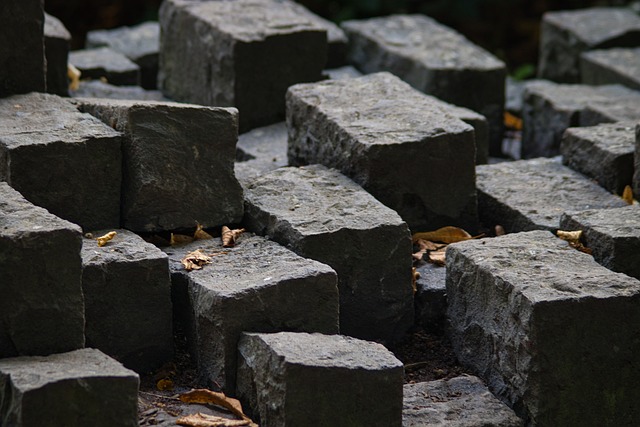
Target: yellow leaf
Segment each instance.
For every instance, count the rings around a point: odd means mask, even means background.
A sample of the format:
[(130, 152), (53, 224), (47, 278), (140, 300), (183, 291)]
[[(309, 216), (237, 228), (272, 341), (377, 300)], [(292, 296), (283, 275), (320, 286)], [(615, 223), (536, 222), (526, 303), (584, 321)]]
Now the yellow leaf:
[(117, 233), (114, 231), (110, 231), (112, 232), (109, 232), (104, 235), (97, 238), (96, 239), (99, 247), (103, 247), (104, 246), (115, 237)]
[(171, 238), (170, 242), (171, 246), (172, 246), (189, 243), (194, 241), (194, 238), (190, 236), (178, 234), (171, 233)]
[(412, 285), (413, 293), (415, 294), (417, 291), (417, 281), (420, 277), (421, 276), (419, 272), (418, 273), (416, 267), (412, 267)]
[(78, 90), (80, 82), (81, 72), (72, 64), (68, 63), (67, 66), (67, 72), (69, 80), (69, 90), (73, 91)]
[(523, 126), (523, 120), (518, 117), (510, 113), (505, 111), (504, 114), (504, 124), (507, 128), (519, 131), (520, 130), (522, 130)]
[(448, 243), (446, 244), (472, 239), (473, 237), (463, 229), (451, 226), (446, 226), (434, 231), (428, 232), (420, 232), (413, 234), (412, 239), (414, 243), (419, 239), (437, 242)]
[(224, 408), (243, 420), (249, 421), (249, 426), (256, 427), (258, 426), (250, 420), (251, 419), (244, 414), (242, 408), (241, 403), (236, 399), (228, 397), (223, 393), (215, 392), (205, 389), (194, 389), (186, 393), (180, 394), (179, 399), (183, 402), (187, 403), (208, 404), (213, 404)]
[(193, 236), (195, 240), (203, 240), (210, 239), (214, 238), (210, 234), (203, 230), (203, 226), (201, 224), (197, 223), (196, 232), (195, 230), (194, 236)]
[(622, 196), (622, 198), (627, 204), (632, 205), (633, 203), (633, 193), (632, 189), (630, 185), (626, 185), (624, 189)]
[(246, 419), (238, 420), (234, 420), (202, 413), (198, 413), (192, 414), (180, 418), (176, 420), (176, 424), (189, 427), (233, 427), (248, 426), (251, 424), (251, 420)]
[(570, 242), (579, 242), (580, 239), (582, 235), (582, 230), (573, 231), (569, 231), (557, 230), (557, 236), (561, 239)]
[(181, 263), (187, 271), (197, 270), (201, 269), (205, 265), (211, 263), (212, 257), (204, 253), (202, 249), (198, 249), (188, 253), (182, 258)]
[(172, 380), (168, 378), (164, 378), (157, 381), (156, 386), (158, 390), (162, 391), (169, 390), (173, 390), (174, 386), (174, 384)]
[(222, 242), (222, 246), (226, 248), (235, 246), (237, 238), (246, 230), (244, 228), (231, 230), (226, 226), (222, 226), (222, 237), (221, 235)]

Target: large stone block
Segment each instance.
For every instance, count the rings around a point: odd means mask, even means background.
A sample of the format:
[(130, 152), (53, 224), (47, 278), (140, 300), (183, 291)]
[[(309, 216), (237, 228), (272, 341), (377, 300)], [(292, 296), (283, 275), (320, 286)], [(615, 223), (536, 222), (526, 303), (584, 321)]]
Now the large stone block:
[(611, 48), (613, 49), (597, 50), (582, 53), (581, 58), (580, 66), (582, 83), (592, 85), (615, 84), (621, 84), (636, 90), (640, 90), (640, 48)]
[(0, 409), (0, 418), (3, 426), (20, 427), (32, 427), (57, 426), (80, 427), (90, 426), (101, 427), (131, 427), (138, 426), (137, 413), (137, 396), (139, 381), (138, 374), (125, 368), (117, 362), (95, 349), (83, 349), (75, 351), (43, 357), (23, 357), (7, 359), (0, 359), (0, 402), (4, 402)]
[(52, 215), (44, 209), (33, 205), (5, 183), (0, 181), (0, 269), (2, 277), (0, 284), (0, 358), (21, 355), (41, 355), (72, 350), (84, 347), (84, 308), (81, 281), (81, 231), (79, 227)]
[(446, 270), (444, 267), (435, 265), (430, 263), (424, 263), (415, 270), (421, 275), (416, 281), (416, 291), (414, 296), (415, 302), (415, 323), (427, 330), (438, 333), (443, 331), (446, 323), (446, 310), (447, 306), (446, 289), (445, 281), (446, 277)]
[(236, 153), (236, 158), (235, 171), (236, 175), (241, 182), (247, 182), (256, 177), (270, 171), (287, 165), (287, 140), (288, 136), (286, 123), (282, 122), (276, 124), (255, 129), (246, 133), (239, 135)]
[(140, 69), (137, 64), (130, 60), (124, 55), (112, 49), (105, 47), (99, 48), (71, 51), (69, 55), (69, 63), (75, 66), (81, 73), (82, 78), (100, 79), (103, 78), (108, 82), (115, 85), (140, 85)]
[(284, 96), (288, 87), (296, 83), (321, 80), (321, 72), (326, 62), (327, 42), (326, 30), (287, 1), (271, 0), (252, 0), (197, 2), (186, 0), (168, 0), (163, 3), (160, 10), (161, 42), (159, 84), (164, 93), (172, 99), (206, 105), (237, 107), (241, 113), (240, 128), (243, 132), (255, 127), (267, 125), (282, 120), (285, 111)]
[(640, 281), (620, 273), (615, 273), (597, 264), (592, 257), (576, 250), (546, 230), (504, 235), (496, 238), (469, 241), (449, 245), (447, 252), (447, 286), (452, 344), (460, 361), (486, 380), (490, 389), (528, 421), (528, 425), (635, 425), (640, 417), (639, 398), (640, 365), (634, 362), (640, 349)]
[(413, 323), (413, 297), (411, 285), (411, 244), (409, 230), (397, 213), (386, 207), (348, 178), (333, 170), (329, 170), (318, 164), (301, 168), (281, 168), (261, 176), (246, 185), (245, 191), (246, 207), (245, 222), (249, 229), (281, 243), (300, 255), (329, 265), (337, 272), (340, 297), (340, 332), (358, 338), (391, 342), (398, 340)]
[(403, 365), (385, 348), (379, 344), (342, 336), (283, 332), (274, 334), (244, 334), (239, 342), (238, 395), (263, 426), (378, 426), (382, 427), (401, 426), (402, 416), (402, 393)]
[(628, 94), (623, 96), (588, 105), (580, 114), (580, 126), (593, 126), (602, 123), (610, 123), (622, 121), (631, 121), (640, 122), (640, 91), (628, 90)]
[(193, 227), (197, 221), (206, 228), (240, 221), (243, 213), (242, 190), (234, 174), (235, 147), (237, 140), (237, 111), (232, 109), (163, 102), (90, 99), (75, 99), (80, 109), (95, 116), (124, 134), (123, 144), (124, 170), (122, 213), (123, 226), (134, 231), (154, 231)]
[(155, 90), (146, 90), (138, 86), (118, 86), (103, 82), (99, 80), (81, 80), (76, 90), (70, 90), (70, 96), (78, 98), (103, 98), (112, 99), (135, 100), (162, 101), (171, 101), (159, 91)]
[(0, 180), (6, 181), (32, 203), (45, 208), (55, 215), (75, 223), (88, 230), (113, 227), (118, 227), (120, 223), (120, 203), (122, 172), (121, 134), (89, 115), (80, 113), (71, 103), (54, 95), (33, 93), (0, 99)]
[(475, 189), (475, 156), (473, 128), (442, 109), (440, 105), (389, 73), (377, 73), (358, 78), (297, 85), (290, 88), (287, 94), (287, 124), (289, 131), (288, 162), (293, 165), (320, 163), (337, 169), (351, 178), (384, 204), (398, 212), (415, 232), (422, 228), (435, 229), (442, 226), (455, 225), (472, 230), (477, 228), (477, 217)]
[(56, 94), (62, 96), (68, 96), (68, 58), (71, 40), (71, 35), (61, 21), (55, 17), (45, 13), (44, 36), (46, 63), (46, 89), (48, 93)]
[(635, 127), (636, 136), (634, 158), (634, 163), (633, 188), (633, 193), (636, 198), (640, 198), (640, 123)]

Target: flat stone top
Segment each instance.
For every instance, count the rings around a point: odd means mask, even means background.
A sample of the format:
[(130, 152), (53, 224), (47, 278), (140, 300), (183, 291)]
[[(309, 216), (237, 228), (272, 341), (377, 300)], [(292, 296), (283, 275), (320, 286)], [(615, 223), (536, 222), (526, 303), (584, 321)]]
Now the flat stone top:
[(68, 101), (76, 105), (89, 105), (113, 108), (118, 108), (129, 109), (137, 107), (151, 107), (151, 108), (180, 110), (191, 109), (215, 112), (234, 116), (238, 114), (237, 108), (233, 107), (214, 107), (195, 104), (172, 102), (174, 101), (139, 100), (116, 99), (96, 98), (86, 98), (78, 97)]
[[(146, 242), (141, 237), (130, 231), (122, 229), (109, 229), (92, 232), (93, 238), (84, 237), (81, 252), (83, 266), (99, 266), (111, 263), (137, 261), (167, 258), (167, 255), (154, 245)], [(102, 236), (111, 231), (115, 231), (118, 234), (103, 247), (99, 247), (95, 238)]]
[(45, 13), (44, 30), (44, 36), (47, 38), (52, 38), (63, 39), (69, 41), (71, 40), (71, 35), (62, 22), (57, 18), (49, 14)]
[(316, 83), (298, 84), (289, 88), (289, 95), (293, 95), (308, 105), (320, 109), (325, 117), (344, 129), (359, 142), (368, 145), (387, 145), (414, 142), (446, 134), (459, 134), (473, 131), (472, 127), (442, 109), (440, 103), (434, 103), (432, 98), (420, 92), (390, 73), (382, 72), (344, 80), (330, 80)]
[(583, 226), (584, 228), (588, 228), (614, 238), (625, 238), (640, 239), (640, 205), (635, 204), (623, 207), (610, 209), (598, 209), (576, 212), (568, 212), (565, 214)]
[(586, 106), (609, 101), (616, 102), (622, 99), (638, 97), (639, 93), (620, 85), (612, 85), (594, 86), (578, 84), (562, 84), (541, 80), (537, 80), (526, 85), (525, 90), (525, 94), (533, 94), (547, 100), (559, 109), (570, 110), (582, 109)]
[(348, 39), (345, 33), (338, 25), (315, 14), (300, 4), (294, 1), (280, 0), (283, 3), (288, 3), (292, 9), (305, 16), (314, 23), (327, 30), (327, 39), (329, 43), (347, 43)]
[(454, 30), (439, 23), (431, 18), (424, 15), (393, 15), (385, 17), (342, 22), (342, 28), (348, 33), (358, 33), (376, 42), (389, 51), (421, 63), (432, 69), (458, 69), (465, 68), (477, 70), (492, 70), (505, 68), (505, 64), (488, 52), (474, 44)]
[(77, 98), (102, 98), (115, 99), (138, 100), (161, 101), (170, 101), (160, 91), (152, 90), (145, 90), (138, 86), (117, 86), (97, 80), (87, 80), (85, 81), (80, 81), (79, 89), (70, 91), (71, 96)]
[[(586, 106), (586, 111), (596, 112), (601, 116), (612, 121), (627, 121), (631, 120), (636, 121), (640, 121), (640, 92), (630, 90), (631, 93), (617, 98), (613, 98), (590, 104)], [(599, 117), (597, 120), (602, 121)]]
[(287, 127), (285, 122), (281, 122), (275, 124), (254, 129), (248, 132), (239, 135), (238, 140), (237, 147), (245, 153), (255, 157), (263, 156), (271, 154), (279, 154), (283, 153), (286, 158), (288, 139)]
[(590, 127), (569, 128), (564, 132), (568, 135), (591, 142), (594, 145), (611, 153), (621, 155), (633, 153), (635, 148), (635, 122), (618, 122), (616, 123), (608, 123)]
[(587, 51), (582, 53), (581, 56), (589, 61), (600, 64), (608, 68), (611, 68), (621, 73), (637, 79), (640, 78), (640, 48), (612, 48), (608, 49)]
[(424, 94), (428, 98), (429, 98), (432, 103), (440, 108), (447, 113), (462, 120), (468, 120), (485, 121), (487, 120), (485, 116), (467, 108), (454, 105), (441, 100), (433, 96)]
[(130, 58), (137, 58), (145, 55), (158, 54), (159, 50), (160, 27), (158, 22), (145, 22), (138, 25), (130, 27), (123, 27), (110, 30), (100, 30), (90, 31), (87, 35), (87, 47), (90, 48), (103, 46), (107, 46), (121, 53)]
[(101, 48), (88, 49), (73, 51), (69, 52), (69, 62), (81, 70), (87, 70), (100, 68), (107, 69), (113, 72), (126, 72), (138, 69), (138, 66), (124, 55), (108, 47), (99, 47)]

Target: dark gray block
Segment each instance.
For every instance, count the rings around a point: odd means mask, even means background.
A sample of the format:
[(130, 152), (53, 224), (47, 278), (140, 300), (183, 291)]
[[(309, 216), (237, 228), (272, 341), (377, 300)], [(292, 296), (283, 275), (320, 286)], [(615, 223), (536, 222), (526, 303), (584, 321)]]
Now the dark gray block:
[(512, 407), (531, 425), (633, 425), (640, 417), (639, 398), (640, 365), (632, 362), (640, 350), (640, 341), (636, 338), (640, 332), (640, 281), (620, 273), (615, 273), (597, 264), (592, 257), (576, 250), (547, 231), (523, 232), (489, 239), (471, 240), (450, 245), (447, 251), (447, 287), (452, 344), (460, 361), (485, 379), (490, 390)]
[(485, 116), (490, 126), (490, 143), (489, 152), (493, 155), (499, 154), (501, 149), (506, 70), (505, 64), (455, 31), (424, 15), (397, 15), (360, 21), (348, 21), (341, 24), (349, 37), (349, 60), (365, 73), (388, 71), (398, 76), (419, 90), (456, 105), (469, 108)]
[(582, 83), (592, 85), (615, 84), (621, 84), (636, 90), (640, 90), (640, 48), (613, 48), (604, 50), (596, 50), (588, 52), (584, 52), (581, 56), (580, 66)]
[(151, 90), (145, 90), (138, 86), (117, 86), (97, 80), (90, 80), (88, 81), (80, 81), (78, 89), (70, 91), (70, 96), (80, 98), (100, 98), (115, 99), (138, 100), (161, 101), (171, 101), (159, 91)]
[(3, 426), (28, 427), (50, 427), (59, 426), (78, 427), (91, 426), (100, 427), (127, 426), (131, 427), (138, 426), (137, 413), (137, 396), (139, 381), (138, 374), (125, 368), (117, 362), (95, 349), (84, 349), (75, 351), (43, 357), (25, 357), (6, 359), (0, 359), (0, 399), (3, 403), (0, 409), (0, 417)]
[(320, 80), (326, 60), (327, 42), (326, 30), (287, 1), (271, 0), (252, 0), (197, 2), (186, 0), (168, 0), (162, 4), (160, 11), (161, 43), (159, 85), (164, 93), (172, 99), (206, 105), (237, 107), (241, 113), (240, 131), (281, 121), (285, 111), (284, 96), (288, 87), (296, 83)]
[(57, 18), (45, 13), (44, 33), (44, 37), (46, 61), (46, 88), (47, 92), (63, 96), (68, 96), (68, 57), (70, 48), (71, 38), (70, 34), (62, 22)]
[(81, 282), (81, 230), (75, 225), (54, 216), (42, 208), (32, 205), (6, 183), (0, 181), (0, 269), (2, 276), (0, 283), (0, 358), (21, 355), (41, 355), (72, 350), (84, 347), (84, 309)]
[(609, 99), (600, 102), (587, 105), (580, 115), (580, 126), (593, 126), (602, 123), (610, 123), (624, 121), (631, 121), (640, 122), (640, 92), (628, 89), (626, 94), (617, 98)]
[(302, 168), (281, 168), (256, 178), (245, 186), (246, 213), (244, 221), (249, 229), (277, 241), (302, 256), (314, 259), (329, 265), (337, 271), (340, 296), (340, 333), (364, 339), (379, 340), (390, 343), (400, 339), (413, 322), (413, 296), (411, 286), (411, 242), (407, 226), (396, 213), (382, 204), (352, 181), (339, 173), (319, 165), (313, 165)]
[(379, 344), (342, 336), (283, 332), (275, 334), (243, 334), (239, 343), (238, 394), (262, 426), (378, 426), (382, 427), (401, 426), (402, 416), (402, 393), (403, 365), (385, 348)]
[(194, 227), (197, 221), (206, 228), (240, 222), (243, 212), (242, 190), (234, 174), (233, 166), (237, 136), (237, 113), (235, 109), (210, 107), (164, 102), (93, 99), (76, 99), (80, 109), (95, 116), (123, 133), (124, 176), (122, 202), (122, 223), (125, 228), (135, 231), (155, 231)]
[[(287, 94), (287, 124), (289, 131), (288, 159), (291, 165), (318, 163), (335, 168), (353, 179), (384, 204), (398, 212), (414, 231), (421, 229), (434, 229), (450, 224), (472, 230), (477, 228), (476, 200), (474, 184), (475, 145), (473, 128), (443, 110), (441, 104), (419, 92), (389, 73), (377, 73), (358, 78), (297, 85), (290, 88)], [(415, 165), (420, 167), (407, 167), (408, 158)]]
[(587, 50), (617, 47), (636, 46), (640, 44), (640, 17), (627, 8), (592, 8), (569, 11), (558, 11), (548, 12), (543, 15), (541, 27), (540, 52), (538, 66), (538, 76), (542, 78), (565, 83), (580, 83), (580, 54)]
[(287, 165), (287, 139), (288, 137), (286, 123), (282, 122), (276, 124), (255, 129), (246, 133), (239, 135), (236, 151), (236, 156), (235, 173), (239, 180), (243, 183), (247, 182), (256, 177), (270, 171)]
[(636, 136), (634, 158), (634, 163), (633, 188), (633, 193), (636, 199), (640, 197), (640, 123), (635, 127)]
[(124, 55), (112, 49), (105, 47), (100, 48), (71, 51), (69, 55), (69, 63), (75, 66), (81, 73), (81, 78), (99, 79), (104, 78), (108, 82), (115, 85), (140, 85), (140, 68), (133, 62)]
[(5, 180), (31, 202), (48, 210), (57, 216), (75, 223), (88, 230), (119, 226), (122, 165), (121, 142), (120, 134), (89, 115), (80, 113), (71, 103), (54, 95), (33, 93), (26, 95), (18, 95), (0, 100), (0, 180)]
[(416, 282), (417, 291), (414, 296), (415, 302), (415, 323), (425, 329), (437, 332), (441, 332), (445, 326), (447, 304), (445, 280), (446, 279), (446, 268), (429, 263), (425, 263), (418, 267), (417, 271), (420, 275)]

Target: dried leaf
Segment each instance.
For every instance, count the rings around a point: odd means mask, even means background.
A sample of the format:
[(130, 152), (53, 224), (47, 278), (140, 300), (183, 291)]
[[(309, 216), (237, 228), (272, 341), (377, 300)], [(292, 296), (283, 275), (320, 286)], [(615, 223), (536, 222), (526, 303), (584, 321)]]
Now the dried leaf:
[(429, 262), (430, 262), (437, 265), (444, 266), (445, 264), (445, 260), (446, 248), (443, 248), (436, 251), (429, 251), (428, 256)]
[(73, 64), (68, 63), (67, 66), (67, 73), (69, 80), (69, 90), (74, 91), (78, 90), (79, 88), (81, 73)]
[(168, 378), (164, 378), (159, 380), (156, 384), (156, 388), (161, 391), (169, 390), (173, 390), (174, 388), (174, 384), (172, 380)]
[(171, 233), (171, 238), (170, 242), (171, 246), (179, 245), (193, 242), (194, 238), (190, 236), (178, 234)]
[(195, 240), (201, 240), (212, 239), (214, 238), (210, 234), (203, 230), (203, 226), (197, 222), (197, 226), (193, 236)]
[(573, 231), (569, 231), (557, 230), (557, 236), (561, 239), (570, 242), (579, 242), (582, 235), (582, 230)]
[(114, 231), (110, 231), (112, 232), (109, 232), (104, 235), (97, 238), (96, 239), (99, 247), (103, 247), (104, 246), (115, 237), (117, 233)]
[(624, 189), (622, 196), (622, 198), (627, 204), (632, 205), (633, 203), (633, 193), (632, 189), (630, 185), (626, 185)]
[(258, 427), (251, 419), (244, 414), (242, 408), (241, 403), (236, 399), (228, 397), (223, 393), (215, 392), (205, 389), (194, 389), (186, 393), (180, 394), (179, 399), (183, 402), (187, 403), (208, 404), (213, 404), (227, 409), (236, 416), (245, 421), (249, 421), (249, 426), (254, 427)]
[(234, 420), (202, 413), (197, 413), (195, 414), (191, 414), (180, 418), (176, 420), (176, 424), (179, 425), (191, 427), (232, 427), (249, 426), (252, 421), (248, 419)]
[(501, 236), (506, 234), (506, 232), (503, 227), (504, 226), (498, 225), (497, 224), (494, 228), (496, 237), (497, 236)]
[(419, 272), (418, 273), (416, 267), (412, 267), (412, 285), (413, 293), (415, 294), (417, 291), (417, 281), (420, 277), (421, 276)]
[(505, 111), (504, 114), (504, 123), (505, 127), (514, 130), (520, 131), (523, 127), (523, 123), (522, 119), (510, 113)]
[(414, 243), (414, 245), (417, 245), (419, 249), (418, 251), (412, 254), (413, 258), (417, 261), (422, 260), (424, 256), (427, 252), (437, 250), (441, 248), (446, 247), (446, 244), (436, 243), (432, 242), (428, 240), (421, 239), (417, 239)]
[(212, 257), (204, 253), (202, 249), (198, 249), (188, 253), (182, 258), (181, 263), (187, 271), (197, 270), (201, 269), (205, 265), (211, 263)]
[(222, 226), (222, 246), (226, 248), (235, 246), (236, 240), (245, 230), (244, 228), (231, 230), (226, 226)]
[(430, 241), (446, 243), (448, 244), (471, 239), (474, 237), (461, 228), (450, 226), (446, 226), (434, 231), (428, 232), (420, 232), (413, 234), (412, 239), (414, 243), (419, 239)]

